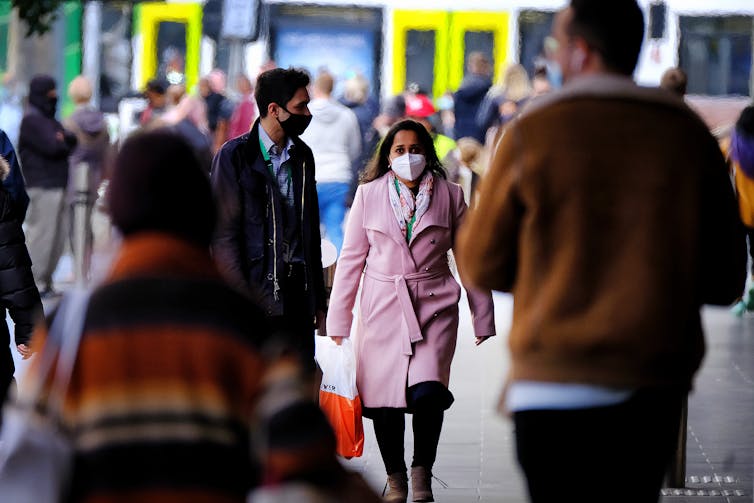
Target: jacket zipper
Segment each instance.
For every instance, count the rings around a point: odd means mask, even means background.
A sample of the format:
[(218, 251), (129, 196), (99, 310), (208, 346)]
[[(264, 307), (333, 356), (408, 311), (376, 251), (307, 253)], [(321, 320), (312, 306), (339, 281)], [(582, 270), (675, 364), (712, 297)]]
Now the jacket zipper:
[(274, 195), (270, 196), (269, 186), (267, 187), (268, 195), (268, 199), (270, 202), (272, 208), (273, 228), (273, 293), (274, 299), (277, 303), (279, 300), (279, 290), (280, 290), (277, 271), (277, 229), (276, 214), (274, 200)]

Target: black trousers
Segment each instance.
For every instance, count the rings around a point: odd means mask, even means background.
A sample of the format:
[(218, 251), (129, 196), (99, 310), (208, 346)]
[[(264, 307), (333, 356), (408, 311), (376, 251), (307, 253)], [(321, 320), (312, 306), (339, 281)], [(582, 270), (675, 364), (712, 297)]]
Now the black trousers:
[(281, 293), (283, 297), (284, 315), (269, 317), (268, 321), (273, 335), (273, 342), (283, 353), (292, 354), (299, 358), (305, 371), (312, 372), (317, 368), (314, 359), (315, 348), (314, 335), (315, 324), (310, 301), (310, 293), (306, 288), (305, 268), (303, 264), (294, 264), (284, 271), (281, 281)]
[(666, 472), (676, 448), (683, 392), (672, 390), (639, 390), (630, 400), (615, 406), (568, 410), (538, 410), (515, 412), (514, 417), (518, 460), (527, 480), (531, 503), (546, 503), (573, 500), (582, 503), (602, 503), (606, 501), (622, 503), (657, 503)]

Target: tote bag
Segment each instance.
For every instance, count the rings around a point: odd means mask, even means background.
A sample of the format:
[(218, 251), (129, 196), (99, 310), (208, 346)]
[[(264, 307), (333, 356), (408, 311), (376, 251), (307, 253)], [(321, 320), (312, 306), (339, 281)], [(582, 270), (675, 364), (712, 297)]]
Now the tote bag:
[[(64, 499), (68, 488), (73, 450), (70, 440), (60, 426), (59, 416), (77, 353), (90, 291), (76, 290), (66, 295), (61, 301), (59, 309), (50, 329), (47, 342), (39, 358), (39, 374), (27, 375), (27, 379), (34, 379), (29, 395), (20, 395), (6, 406), (3, 415), (3, 425), (0, 434), (0, 500), (15, 503), (55, 503)], [(58, 362), (50, 393), (45, 401), (41, 400), (44, 385), (57, 358)]]
[(364, 438), (362, 419), (361, 403), (356, 386), (356, 370), (355, 357), (351, 341), (346, 338), (342, 340), (342, 344), (338, 346), (328, 338), (318, 338), (317, 345), (317, 359), (323, 374), (319, 395), (320, 406), (335, 432), (336, 438), (336, 453), (346, 458), (359, 457), (363, 454)]

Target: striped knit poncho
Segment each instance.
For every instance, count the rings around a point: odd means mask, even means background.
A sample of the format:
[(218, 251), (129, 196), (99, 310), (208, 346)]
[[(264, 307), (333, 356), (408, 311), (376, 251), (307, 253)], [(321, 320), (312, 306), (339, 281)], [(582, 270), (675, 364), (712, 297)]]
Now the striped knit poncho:
[(136, 235), (126, 241), (107, 282), (92, 294), (72, 381), (65, 403), (64, 420), (73, 430), (76, 452), (70, 501), (94, 503), (138, 502), (217, 503), (243, 502), (259, 474), (250, 452), (252, 411), (259, 391), (263, 365), (258, 348), (267, 332), (261, 312), (220, 280), (208, 252), (166, 235)]

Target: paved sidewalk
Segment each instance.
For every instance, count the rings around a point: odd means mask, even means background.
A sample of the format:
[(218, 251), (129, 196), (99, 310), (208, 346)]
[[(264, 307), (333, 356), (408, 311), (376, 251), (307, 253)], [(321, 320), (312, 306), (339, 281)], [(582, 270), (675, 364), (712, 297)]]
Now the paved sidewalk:
[[(665, 489), (661, 502), (666, 503), (752, 503), (754, 465), (754, 314), (737, 320), (726, 309), (709, 308), (704, 311), (708, 350), (704, 366), (697, 379), (695, 392), (690, 396), (687, 456), (687, 487), (680, 492)], [(510, 325), (512, 302), (509, 295), (495, 294), (498, 337), (478, 347), (474, 346), (468, 310), (464, 298), (461, 302), (461, 325), (458, 347), (451, 374), (451, 390), (457, 400), (447, 413), (434, 470), (437, 479), (433, 484), (436, 502), (444, 503), (490, 502), (523, 503), (527, 501), (524, 483), (515, 461), (512, 422), (496, 413), (495, 407), (507, 368), (506, 334)], [(365, 420), (366, 443), (363, 457), (344, 462), (350, 468), (362, 473), (375, 490), (382, 491), (385, 481), (384, 467), (379, 455), (370, 420)], [(582, 481), (575, 481), (572, 490), (576, 493), (589, 490), (588, 473)], [(412, 449), (410, 419), (407, 419), (406, 452), (409, 465)], [(617, 474), (616, 491), (624, 484), (631, 484), (630, 479), (620, 480), (626, 474)], [(571, 499), (565, 493), (563, 501)], [(605, 494), (606, 503), (612, 498)]]
[[(687, 455), (687, 487), (682, 490), (664, 490), (663, 503), (752, 503), (754, 471), (754, 314), (746, 314), (743, 319), (734, 318), (727, 309), (707, 308), (704, 312), (708, 349), (703, 368), (697, 378), (695, 392), (690, 396)], [(461, 300), (461, 320), (459, 341), (451, 375), (451, 390), (457, 400), (447, 413), (434, 470), (437, 479), (433, 484), (436, 501), (443, 503), (489, 502), (522, 503), (527, 502), (524, 484), (515, 461), (511, 421), (497, 414), (495, 407), (508, 365), (506, 337), (510, 324), (512, 303), (510, 295), (495, 294), (497, 337), (478, 347), (474, 345), (469, 314), (465, 298)], [(377, 448), (370, 420), (365, 420), (366, 443), (363, 457), (344, 462), (350, 468), (362, 473), (374, 489), (381, 492), (385, 482), (384, 467)], [(589, 490), (588, 473), (583, 480), (575, 481), (572, 490), (576, 493)], [(413, 444), (409, 418), (406, 439), (408, 465)], [(617, 474), (616, 491), (623, 485), (632, 483), (630, 479), (620, 479), (626, 474)], [(17, 370), (22, 372), (28, 362), (22, 362)]]

